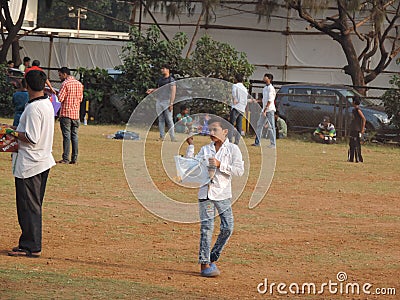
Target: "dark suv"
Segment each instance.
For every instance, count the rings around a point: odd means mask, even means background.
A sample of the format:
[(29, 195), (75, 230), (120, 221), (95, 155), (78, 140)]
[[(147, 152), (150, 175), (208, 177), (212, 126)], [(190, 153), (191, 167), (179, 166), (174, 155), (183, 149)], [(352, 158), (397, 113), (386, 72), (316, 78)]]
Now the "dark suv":
[[(344, 134), (348, 129), (351, 121), (352, 101), (355, 95), (361, 96), (353, 89), (349, 87), (336, 85), (316, 85), (295, 84), (291, 85), (283, 85), (277, 94), (276, 101), (277, 109), (281, 117), (285, 119), (290, 129), (296, 131), (308, 131), (311, 129), (315, 129), (322, 120), (324, 116), (329, 116), (334, 126)], [(368, 132), (377, 131), (385, 128), (389, 125), (390, 121), (382, 106), (378, 105), (367, 99), (362, 99), (361, 108), (366, 120), (366, 128)]]

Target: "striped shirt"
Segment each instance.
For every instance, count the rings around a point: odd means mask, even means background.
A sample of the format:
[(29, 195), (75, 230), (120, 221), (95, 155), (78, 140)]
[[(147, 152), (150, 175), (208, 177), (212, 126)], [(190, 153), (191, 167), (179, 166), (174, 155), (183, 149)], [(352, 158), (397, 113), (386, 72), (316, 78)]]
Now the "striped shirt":
[(77, 80), (72, 76), (68, 76), (63, 82), (60, 90), (58, 96), (60, 103), (61, 101), (60, 117), (66, 117), (71, 119), (76, 120), (80, 118), (80, 104), (83, 98), (83, 87), (82, 83)]

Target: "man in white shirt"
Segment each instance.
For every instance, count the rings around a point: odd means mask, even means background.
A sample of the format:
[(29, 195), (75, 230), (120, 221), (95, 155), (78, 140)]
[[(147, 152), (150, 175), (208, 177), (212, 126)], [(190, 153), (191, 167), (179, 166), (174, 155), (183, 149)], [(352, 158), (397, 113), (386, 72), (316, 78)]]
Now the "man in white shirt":
[(273, 74), (265, 74), (263, 79), (266, 84), (263, 90), (263, 108), (257, 123), (256, 136), (254, 144), (251, 146), (260, 146), (260, 140), (262, 136), (262, 132), (265, 125), (268, 123), (268, 135), (270, 139), (270, 148), (276, 148), (276, 138), (275, 123), (274, 114), (276, 110), (275, 105), (275, 99), (276, 93), (275, 89), (272, 84), (273, 78)]
[[(202, 147), (196, 157), (199, 160), (208, 160), (210, 178), (210, 182), (200, 187), (198, 195), (199, 203), (199, 210), (201, 225), (201, 230), (199, 256), (199, 264), (201, 264), (201, 276), (208, 277), (214, 277), (219, 275), (220, 273), (215, 263), (219, 258), (222, 251), (233, 231), (234, 221), (231, 206), (232, 190), (231, 185), (232, 176), (242, 176), (244, 172), (244, 163), (242, 159), (242, 155), (238, 146), (229, 142), (227, 138), (228, 130), (230, 126), (228, 122), (220, 118), (209, 120), (209, 126), (211, 143)], [(220, 232), (216, 241), (212, 249), (210, 251), (214, 226), (215, 208), (218, 212), (221, 220)], [(189, 145), (186, 154), (187, 157), (194, 157), (194, 151), (193, 138), (191, 137), (187, 139)]]
[(52, 149), (54, 129), (54, 111), (51, 103), (48, 97), (44, 93), (45, 82), (47, 78), (44, 72), (36, 70), (32, 70), (26, 74), (27, 87), (30, 98), (22, 115), (21, 114), (20, 122), (16, 130), (10, 130), (6, 133), (15, 136), (18, 140), (19, 148), (17, 153), (13, 153), (13, 174), (15, 178), (16, 196), (18, 220), (22, 233), (20, 237), (18, 247), (13, 248), (8, 254), (12, 256), (40, 257), (42, 248), (42, 205), (46, 187), (47, 180), (50, 168), (56, 164), (52, 155)]
[(242, 125), (243, 115), (245, 112), (248, 100), (248, 92), (247, 88), (243, 84), (243, 76), (240, 74), (236, 74), (235, 79), (235, 83), (232, 87), (232, 105), (230, 115), (230, 122), (232, 125), (236, 125), (236, 130), (235, 135), (233, 132), (229, 132), (229, 138), (230, 142), (233, 142), (233, 134), (235, 137), (235, 141), (234, 143), (238, 145), (240, 140), (242, 129)]

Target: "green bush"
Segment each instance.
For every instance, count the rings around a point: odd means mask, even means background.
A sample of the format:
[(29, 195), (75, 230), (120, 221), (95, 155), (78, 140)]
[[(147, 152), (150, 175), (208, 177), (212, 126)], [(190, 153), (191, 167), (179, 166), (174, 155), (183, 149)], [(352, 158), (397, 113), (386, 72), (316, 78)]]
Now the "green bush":
[(14, 114), (14, 107), (12, 101), (12, 97), (15, 90), (13, 86), (9, 81), (8, 77), (7, 76), (7, 66), (3, 64), (1, 65), (0, 66), (0, 92), (1, 90), (0, 97), (0, 116), (3, 117), (12, 117)]
[[(177, 79), (189, 77), (209, 77), (221, 79), (232, 82), (236, 73), (241, 73), (248, 79), (256, 69), (247, 60), (246, 54), (238, 51), (228, 44), (216, 41), (206, 34), (197, 41), (195, 50), (189, 58), (183, 58), (182, 53), (188, 42), (185, 33), (178, 33), (169, 41), (161, 39), (160, 31), (155, 25), (144, 32), (139, 32), (138, 27), (131, 27), (130, 38), (123, 49), (122, 58), (123, 64), (115, 67), (123, 73), (115, 81), (108, 75), (107, 71), (98, 68), (90, 70), (82, 68), (77, 71), (82, 75), (85, 88), (84, 99), (90, 101), (90, 116), (100, 123), (124, 122), (128, 121), (129, 117), (138, 104), (147, 96), (147, 89), (156, 87), (156, 82), (161, 75), (160, 71), (162, 64), (170, 64), (173, 76)], [(229, 112), (229, 107), (227, 103), (218, 103), (204, 99), (197, 99), (188, 103), (193, 114), (201, 112), (211, 112), (225, 117)]]
[[(389, 82), (393, 85), (393, 88), (385, 92), (382, 98), (383, 102), (384, 102), (385, 110), (389, 117), (392, 118), (392, 123), (398, 127), (399, 129), (400, 127), (400, 76), (395, 74)], [(400, 65), (400, 59), (398, 59), (396, 63)]]

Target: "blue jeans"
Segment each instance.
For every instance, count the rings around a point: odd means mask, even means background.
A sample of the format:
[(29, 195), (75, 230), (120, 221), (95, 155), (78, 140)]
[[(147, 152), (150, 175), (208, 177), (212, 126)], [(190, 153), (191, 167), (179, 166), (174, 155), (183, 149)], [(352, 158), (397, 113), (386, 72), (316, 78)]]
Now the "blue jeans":
[(78, 152), (78, 130), (80, 123), (79, 118), (78, 120), (74, 120), (66, 117), (61, 117), (60, 120), (60, 125), (62, 133), (63, 139), (63, 150), (62, 159), (69, 162), (70, 145), (72, 141), (72, 148), (71, 161), (77, 162)]
[[(239, 144), (240, 138), (241, 137), (242, 125), (243, 114), (239, 111), (234, 108), (231, 110), (230, 117), (230, 122), (233, 126), (234, 125), (236, 124), (235, 129), (236, 127), (235, 136), (235, 144)], [(230, 142), (233, 142), (233, 132), (230, 130), (228, 134)]]
[(267, 136), (269, 136), (270, 140), (271, 146), (275, 146), (276, 144), (276, 135), (275, 124), (274, 111), (268, 111), (266, 117), (261, 111), (259, 119), (257, 123), (256, 135), (255, 144), (259, 145), (262, 134), (265, 124), (269, 123), (268, 124), (268, 132)]
[[(208, 264), (218, 260), (223, 249), (233, 232), (234, 222), (231, 206), (231, 199), (221, 200), (199, 200), (199, 211), (201, 223), (200, 234), (199, 264)], [(220, 228), (220, 232), (216, 241), (211, 251), (210, 251), (214, 227), (215, 208), (218, 212), (221, 220)]]
[(156, 105), (156, 111), (158, 116), (158, 120), (160, 136), (161, 139), (164, 139), (165, 135), (165, 123), (167, 124), (171, 140), (175, 140), (173, 117), (173, 112), (169, 110), (169, 105), (167, 101), (167, 103), (163, 103), (157, 100)]

